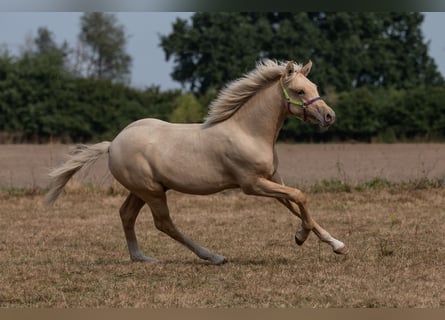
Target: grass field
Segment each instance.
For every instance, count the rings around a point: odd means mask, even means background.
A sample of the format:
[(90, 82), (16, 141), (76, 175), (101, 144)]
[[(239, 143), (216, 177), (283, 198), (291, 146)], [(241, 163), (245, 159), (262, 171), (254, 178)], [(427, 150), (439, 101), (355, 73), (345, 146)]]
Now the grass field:
[[(10, 174), (10, 183), (0, 191), (0, 307), (254, 307), (445, 307), (444, 273), (445, 257), (445, 190), (440, 160), (422, 159), (427, 153), (419, 154), (417, 169), (418, 178), (392, 179), (388, 162), (374, 163), (381, 176), (356, 178), (347, 159), (333, 155), (329, 148), (337, 149), (338, 154), (353, 154), (354, 145), (333, 147), (320, 145), (321, 158), (334, 162), (332, 178), (305, 181), (303, 188), (309, 196), (309, 207), (315, 219), (330, 232), (349, 246), (349, 256), (338, 256), (312, 234), (302, 247), (295, 246), (293, 236), (299, 222), (277, 202), (271, 199), (245, 196), (237, 191), (229, 191), (207, 197), (183, 195), (175, 192), (169, 192), (169, 202), (173, 219), (181, 230), (199, 243), (226, 257), (229, 262), (221, 266), (206, 265), (188, 250), (155, 229), (148, 209), (144, 208), (136, 225), (141, 247), (145, 254), (157, 258), (160, 262), (148, 264), (130, 262), (118, 213), (126, 194), (119, 188), (71, 185), (51, 210), (41, 205), (42, 189), (11, 183), (15, 178)], [(293, 158), (298, 164), (298, 170), (305, 168), (292, 153), (293, 146), (283, 145), (289, 155), (282, 161), (284, 172), (296, 173), (290, 169)], [(442, 156), (443, 145), (430, 145), (430, 154)], [(307, 159), (307, 172), (321, 164)], [(16, 160), (14, 172), (25, 171)], [(41, 168), (35, 164), (35, 182)], [(388, 159), (396, 157), (389, 153), (381, 154)], [(316, 147), (301, 146), (307, 150)], [(363, 173), (361, 166), (354, 167)], [(294, 176), (284, 174), (289, 180)], [(406, 166), (411, 165), (407, 157)]]

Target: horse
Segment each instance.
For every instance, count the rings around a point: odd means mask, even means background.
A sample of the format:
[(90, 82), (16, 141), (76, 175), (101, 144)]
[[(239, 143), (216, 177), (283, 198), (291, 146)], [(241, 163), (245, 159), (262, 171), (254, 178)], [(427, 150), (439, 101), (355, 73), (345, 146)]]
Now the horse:
[(336, 254), (346, 254), (349, 250), (344, 243), (334, 238), (311, 217), (308, 210), (307, 198), (300, 190), (285, 185), (278, 171), (278, 158), (275, 146), (279, 131), (288, 116), (295, 116), (308, 123), (316, 124), (326, 129), (335, 122), (335, 113), (319, 96), (317, 86), (307, 78), (312, 66), (311, 61), (304, 65), (291, 61), (277, 61), (268, 59), (256, 63), (256, 68), (224, 87), (210, 105), (208, 114), (203, 123), (187, 124), (174, 124), (151, 118), (141, 119), (129, 124), (111, 141), (105, 141), (92, 145), (78, 145), (64, 163), (49, 173), (49, 190), (44, 200), (49, 205), (55, 201), (68, 181), (78, 170), (91, 164), (104, 154), (108, 154), (108, 169), (117, 181), (130, 191), (119, 211), (131, 261), (151, 262), (158, 261), (141, 253), (135, 231), (135, 222), (142, 207), (147, 204), (151, 210), (155, 227), (183, 245), (208, 263), (218, 265), (227, 262), (226, 258), (199, 245), (179, 231), (170, 217), (166, 194), (169, 189), (188, 194), (207, 195), (231, 188), (237, 188), (246, 194), (275, 198), (302, 221), (295, 234), (296, 244), (302, 245), (312, 230), (321, 241), (330, 245)]

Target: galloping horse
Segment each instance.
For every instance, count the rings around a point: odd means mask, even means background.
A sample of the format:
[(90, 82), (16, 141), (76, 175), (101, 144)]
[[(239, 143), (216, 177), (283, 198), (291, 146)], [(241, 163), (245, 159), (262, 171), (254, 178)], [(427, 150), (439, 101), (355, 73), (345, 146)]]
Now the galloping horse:
[(64, 164), (50, 172), (50, 188), (45, 200), (49, 205), (54, 202), (70, 178), (80, 169), (94, 162), (103, 154), (108, 153), (109, 172), (130, 192), (120, 209), (120, 214), (131, 260), (152, 262), (157, 260), (143, 255), (139, 247), (134, 228), (136, 219), (144, 203), (150, 207), (156, 228), (165, 233), (191, 250), (199, 257), (213, 264), (222, 264), (227, 260), (222, 256), (211, 252), (185, 236), (177, 229), (170, 217), (165, 191), (172, 189), (184, 193), (206, 195), (230, 188), (239, 188), (246, 194), (275, 198), (303, 221), (295, 235), (296, 244), (302, 245), (312, 230), (320, 240), (329, 244), (335, 253), (346, 254), (348, 250), (344, 243), (334, 238), (311, 218), (307, 208), (307, 199), (300, 190), (285, 186), (277, 170), (278, 160), (275, 145), (278, 134), (287, 116), (294, 115), (307, 122), (317, 124), (322, 127), (328, 127), (335, 122), (335, 113), (319, 96), (316, 85), (306, 78), (312, 66), (311, 60), (304, 66), (291, 62), (280, 62), (266, 60), (258, 63), (255, 69), (225, 87), (211, 104), (209, 113), (203, 124), (173, 124), (155, 119), (143, 119), (131, 123), (118, 134), (112, 142), (105, 141), (91, 146), (79, 145)]

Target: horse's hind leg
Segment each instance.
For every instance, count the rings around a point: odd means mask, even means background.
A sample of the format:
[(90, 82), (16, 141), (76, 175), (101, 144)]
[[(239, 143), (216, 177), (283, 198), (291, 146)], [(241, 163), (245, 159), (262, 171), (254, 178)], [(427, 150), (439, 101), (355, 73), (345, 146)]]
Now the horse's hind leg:
[(139, 248), (138, 243), (135, 232), (135, 222), (138, 215), (145, 202), (135, 195), (130, 193), (123, 204), (120, 209), (120, 214), (125, 235), (130, 255), (132, 261), (153, 262), (157, 260), (143, 255)]
[(211, 252), (207, 249), (198, 245), (190, 239), (182, 235), (176, 227), (171, 219), (168, 209), (165, 192), (161, 195), (153, 196), (148, 196), (147, 199), (144, 198), (151, 209), (153, 215), (154, 221), (156, 228), (168, 235), (172, 238), (176, 240), (188, 248), (193, 252), (200, 258), (208, 261), (213, 264), (223, 264), (226, 260), (224, 257), (217, 254)]

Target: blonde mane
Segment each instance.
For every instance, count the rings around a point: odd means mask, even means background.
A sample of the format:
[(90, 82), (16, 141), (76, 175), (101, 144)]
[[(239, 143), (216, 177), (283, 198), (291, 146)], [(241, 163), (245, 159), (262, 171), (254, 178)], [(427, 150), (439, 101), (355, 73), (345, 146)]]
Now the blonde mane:
[[(256, 68), (242, 77), (228, 84), (225, 88), (221, 90), (217, 97), (210, 105), (209, 112), (203, 124), (204, 127), (208, 127), (228, 119), (240, 109), (252, 96), (269, 83), (284, 74), (287, 62), (280, 62), (267, 59), (260, 62), (258, 62)], [(298, 71), (303, 67), (299, 64), (295, 64), (295, 70)]]

